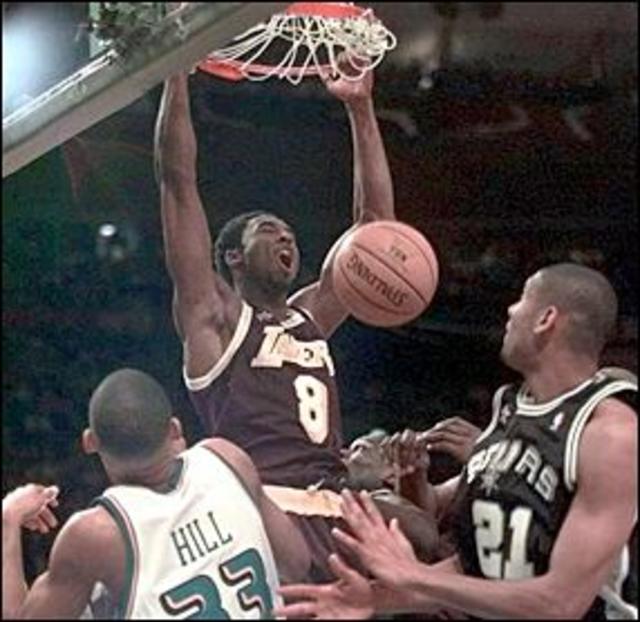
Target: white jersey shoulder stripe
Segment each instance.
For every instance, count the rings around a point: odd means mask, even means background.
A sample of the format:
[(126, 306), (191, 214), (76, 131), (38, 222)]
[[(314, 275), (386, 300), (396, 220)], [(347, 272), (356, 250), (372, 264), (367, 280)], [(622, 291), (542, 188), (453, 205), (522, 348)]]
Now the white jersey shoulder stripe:
[(564, 466), (564, 482), (568, 490), (572, 491), (577, 481), (577, 466), (580, 440), (584, 428), (591, 414), (599, 402), (608, 397), (624, 390), (632, 390), (637, 391), (637, 385), (630, 382), (621, 380), (606, 385), (601, 389), (592, 395), (590, 399), (578, 410), (572, 422), (568, 433), (565, 453)]
[(492, 403), (492, 418), (489, 424), (485, 429), (478, 437), (475, 442), (476, 445), (490, 435), (494, 431), (499, 419), (503, 394), (510, 385), (506, 384), (498, 388), (498, 389), (494, 395)]
[(220, 376), (227, 367), (247, 336), (251, 323), (253, 315), (253, 308), (243, 301), (241, 312), (236, 329), (228, 346), (220, 358), (214, 365), (208, 373), (196, 378), (190, 378), (187, 373), (186, 367), (183, 365), (183, 375), (184, 381), (188, 389), (192, 391), (200, 391), (210, 386), (212, 382)]

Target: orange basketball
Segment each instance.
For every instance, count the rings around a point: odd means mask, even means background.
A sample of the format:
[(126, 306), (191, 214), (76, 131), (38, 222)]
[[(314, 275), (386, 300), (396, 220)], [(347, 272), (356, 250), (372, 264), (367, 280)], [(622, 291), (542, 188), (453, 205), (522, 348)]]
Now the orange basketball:
[(338, 297), (351, 314), (364, 323), (379, 327), (397, 326), (413, 320), (428, 307), (436, 291), (439, 273), (438, 261), (431, 244), (420, 232), (406, 224), (394, 221), (376, 221), (359, 227), (345, 238), (338, 249), (333, 266), (333, 279), (334, 289)]

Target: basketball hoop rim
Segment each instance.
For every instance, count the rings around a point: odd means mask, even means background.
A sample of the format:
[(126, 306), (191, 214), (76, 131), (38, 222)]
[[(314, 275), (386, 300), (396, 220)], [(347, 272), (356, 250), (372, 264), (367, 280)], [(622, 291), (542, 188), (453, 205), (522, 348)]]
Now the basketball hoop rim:
[(366, 11), (366, 9), (347, 3), (315, 2), (297, 2), (290, 5), (284, 10), (284, 14), (299, 16), (313, 16), (329, 18), (349, 18), (362, 16)]
[[(247, 79), (248, 74), (254, 75), (254, 80), (261, 80), (267, 77), (276, 76), (280, 78), (288, 76), (294, 77), (297, 83), (304, 76), (328, 76), (334, 74), (334, 66), (327, 64), (298, 67), (288, 65), (284, 70), (275, 70), (277, 66), (254, 62), (229, 58), (216, 57), (216, 52), (212, 52), (209, 56), (198, 63), (197, 68), (204, 72), (229, 81), (241, 81)], [(289, 5), (281, 12), (273, 15), (272, 18), (312, 18), (345, 20), (373, 16), (372, 10), (349, 3), (341, 2), (296, 2)]]
[[(233, 81), (240, 81), (245, 79), (245, 75), (242, 73), (241, 68), (249, 71), (253, 74), (266, 76), (273, 72), (273, 66), (254, 63), (248, 64), (242, 61), (234, 60), (230, 59), (218, 60), (214, 58), (206, 58), (197, 65), (199, 69), (213, 75)], [(309, 67), (303, 68), (291, 67), (287, 70), (289, 74), (298, 76), (303, 73), (305, 76), (324, 75), (329, 75), (333, 69), (330, 64), (314, 67)]]

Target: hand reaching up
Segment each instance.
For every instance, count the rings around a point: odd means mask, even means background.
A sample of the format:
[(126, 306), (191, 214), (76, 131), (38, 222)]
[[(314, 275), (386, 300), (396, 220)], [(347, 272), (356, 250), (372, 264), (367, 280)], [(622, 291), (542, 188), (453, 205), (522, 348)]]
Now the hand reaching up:
[(10, 520), (30, 530), (45, 534), (58, 525), (58, 521), (51, 509), (58, 506), (57, 498), (59, 491), (57, 486), (46, 487), (39, 484), (30, 483), (19, 487), (8, 494), (3, 500), (2, 504), (3, 520)]

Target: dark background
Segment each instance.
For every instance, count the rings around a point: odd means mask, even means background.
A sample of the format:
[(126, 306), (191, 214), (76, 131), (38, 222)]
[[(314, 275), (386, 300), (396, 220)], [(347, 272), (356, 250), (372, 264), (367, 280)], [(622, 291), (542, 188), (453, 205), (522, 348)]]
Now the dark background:
[[(397, 217), (420, 229), (432, 241), (441, 265), (440, 286), (432, 306), (416, 322), (391, 330), (374, 329), (350, 319), (336, 334), (331, 345), (339, 374), (346, 441), (376, 426), (392, 431), (408, 426), (422, 429), (451, 414), (462, 414), (479, 425), (487, 423), (493, 390), (515, 377), (497, 358), (507, 309), (532, 271), (550, 262), (573, 259), (604, 270), (620, 295), (621, 315), (617, 334), (603, 361), (637, 370), (637, 217), (636, 206), (637, 72), (637, 29), (624, 21), (630, 3), (614, 3), (607, 20), (595, 20), (605, 3), (575, 4), (571, 15), (565, 3), (538, 4), (538, 22), (524, 20), (512, 3), (480, 3), (488, 14), (466, 17), (467, 3), (396, 3), (373, 3), (404, 44), (381, 65), (376, 77), (376, 105), (394, 181)], [(170, 318), (171, 285), (164, 267), (157, 192), (152, 169), (153, 128), (160, 88), (3, 180), (3, 492), (28, 481), (54, 482), (62, 487), (62, 517), (86, 504), (106, 484), (97, 461), (81, 455), (79, 441), (91, 392), (105, 375), (121, 366), (136, 367), (152, 374), (166, 387), (191, 441), (202, 433), (181, 381), (181, 351)], [(229, 84), (199, 73), (191, 77), (192, 108), (199, 144), (199, 185), (213, 235), (230, 216), (251, 209), (269, 209), (289, 221), (298, 234), (303, 263), (298, 285), (311, 282), (331, 244), (350, 223), (352, 162), (349, 131), (343, 108), (312, 79), (298, 88), (283, 83)], [(86, 3), (4, 3), (5, 25), (36, 15), (52, 38), (51, 72), (3, 97), (5, 114), (81, 66), (89, 58), (86, 38), (69, 45), (86, 15)], [(49, 539), (27, 537), (29, 575), (40, 569)], [(451, 463), (435, 459), (435, 479), (451, 473)], [(430, 37), (436, 42), (436, 52), (410, 52)], [(117, 235), (107, 238), (98, 232), (106, 222), (115, 225)], [(456, 41), (476, 41), (465, 57)], [(525, 111), (524, 127), (515, 127), (511, 119)], [(502, 26), (483, 38), (477, 35), (494, 23)], [(560, 7), (556, 24), (545, 7)], [(547, 45), (564, 32), (553, 54)], [(578, 131), (566, 118), (580, 118)]]

